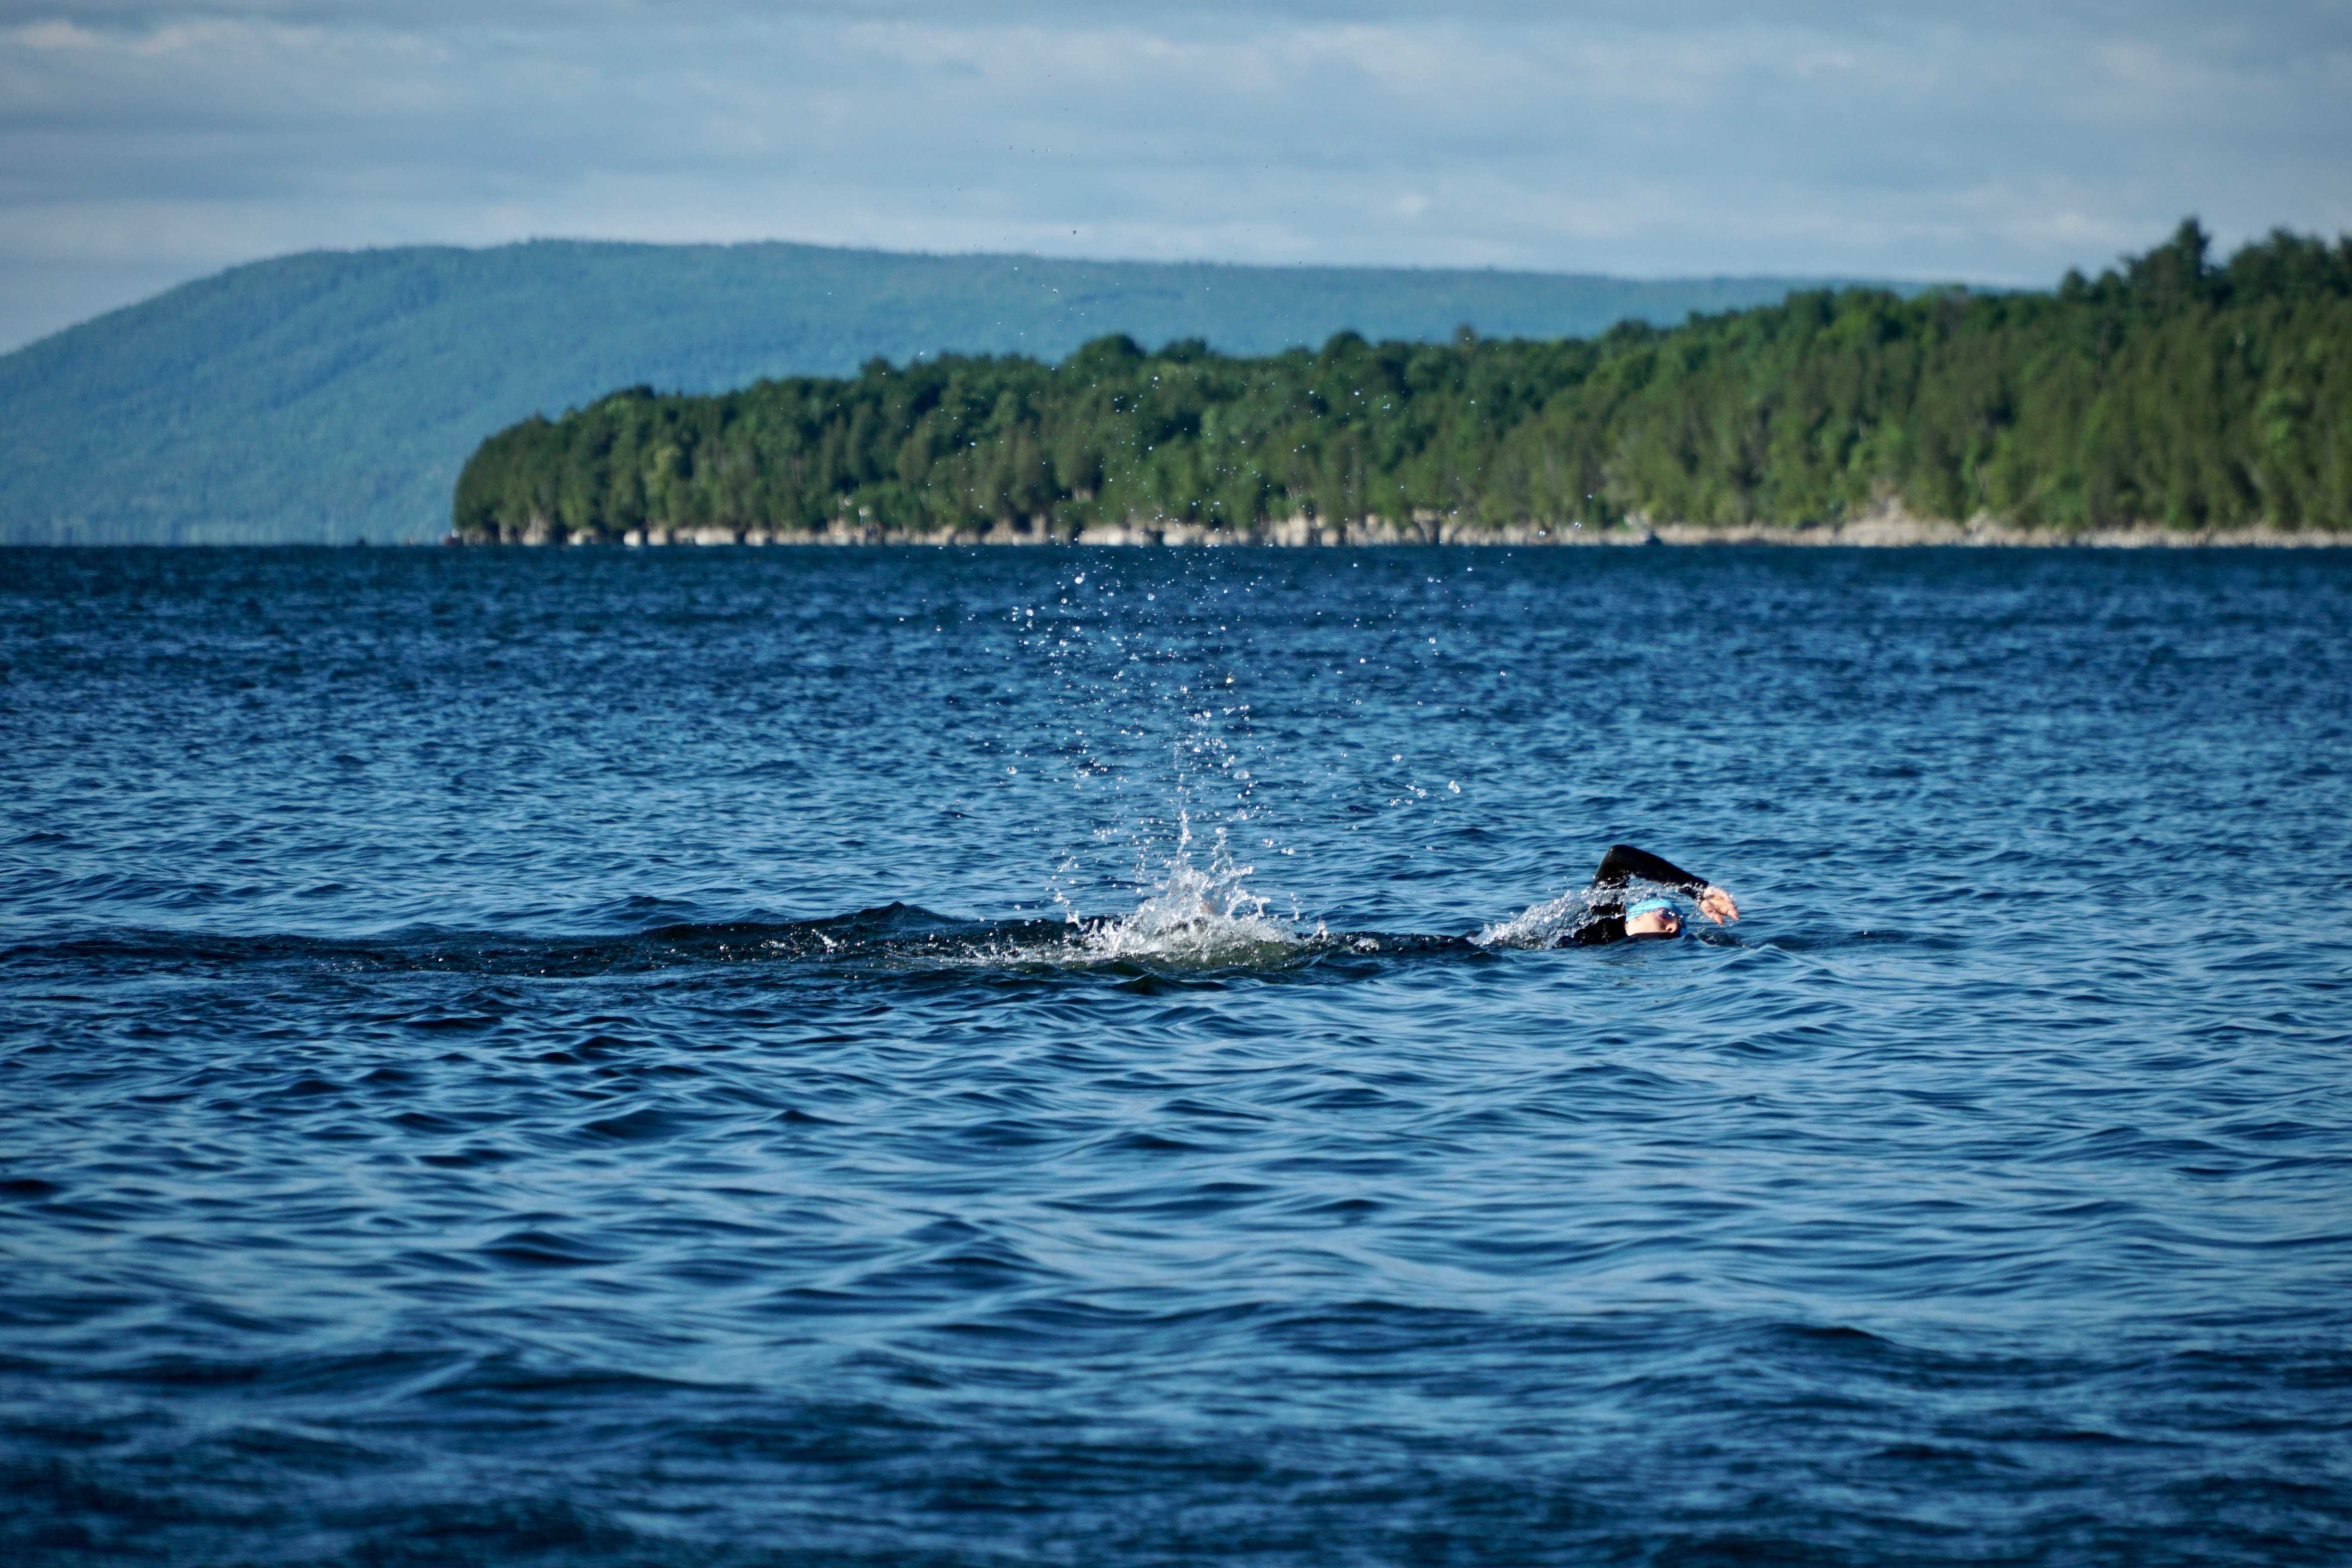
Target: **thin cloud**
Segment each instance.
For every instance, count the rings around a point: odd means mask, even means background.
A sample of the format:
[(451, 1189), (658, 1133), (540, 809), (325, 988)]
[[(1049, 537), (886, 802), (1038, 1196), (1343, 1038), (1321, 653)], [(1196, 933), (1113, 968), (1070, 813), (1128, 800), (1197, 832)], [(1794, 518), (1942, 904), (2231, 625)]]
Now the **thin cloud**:
[(0, 344), (13, 343), (178, 279), (287, 248), (434, 241), (483, 244), (547, 234), (663, 239), (785, 238), (918, 248), (1245, 260), (1501, 266), (1650, 274), (1783, 271), (2040, 282), (2153, 240), (2194, 210), (2228, 240), (2282, 225), (2332, 232), (2352, 226), (2352, 5), (2037, 5), (1993, 0), (1960, 19), (1879, 4), (1455, 5), (1197, 4), (1140, 17), (1063, 3), (974, 9), (937, 0), (750, 6), (708, 0), (352, 5), (236, 0), (202, 5), (0, 1)]

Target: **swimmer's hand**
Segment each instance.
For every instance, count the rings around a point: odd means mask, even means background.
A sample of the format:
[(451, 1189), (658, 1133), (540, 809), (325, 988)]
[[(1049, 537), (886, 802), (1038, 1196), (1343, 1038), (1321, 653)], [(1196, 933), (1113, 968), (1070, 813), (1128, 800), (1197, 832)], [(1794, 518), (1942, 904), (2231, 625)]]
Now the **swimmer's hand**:
[(1737, 921), (1740, 918), (1738, 907), (1731, 894), (1720, 887), (1709, 885), (1699, 894), (1698, 904), (1699, 910), (1718, 925)]

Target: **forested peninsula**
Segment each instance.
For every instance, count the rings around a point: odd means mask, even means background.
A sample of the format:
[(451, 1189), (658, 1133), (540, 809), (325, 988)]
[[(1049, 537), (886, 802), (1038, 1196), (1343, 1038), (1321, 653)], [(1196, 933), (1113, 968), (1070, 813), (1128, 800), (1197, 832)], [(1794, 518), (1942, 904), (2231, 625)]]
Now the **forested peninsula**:
[(2164, 245), (2093, 279), (2071, 272), (2054, 292), (1818, 290), (1664, 330), (1628, 322), (1594, 340), (1370, 343), (1353, 332), (1270, 357), (1229, 358), (1192, 339), (1149, 353), (1123, 335), (1092, 341), (1056, 366), (1016, 356), (870, 362), (854, 379), (790, 377), (710, 397), (622, 391), (553, 421), (535, 417), (488, 438), (467, 464), (455, 492), (455, 537), (471, 542), (569, 542), (1520, 540), (1649, 534), (1800, 535), (1891, 515), (2062, 539), (2129, 528), (2184, 535), (2263, 529), (2309, 537), (2352, 530), (2352, 236), (2330, 242), (2279, 232), (2217, 264), (2193, 219)]

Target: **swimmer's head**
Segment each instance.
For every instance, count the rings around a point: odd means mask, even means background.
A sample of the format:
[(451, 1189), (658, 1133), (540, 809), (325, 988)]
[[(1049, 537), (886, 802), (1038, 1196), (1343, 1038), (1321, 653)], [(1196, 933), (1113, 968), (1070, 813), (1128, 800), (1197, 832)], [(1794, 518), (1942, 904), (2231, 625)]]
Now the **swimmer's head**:
[(1653, 899), (1631, 905), (1625, 911), (1625, 932), (1630, 937), (1646, 936), (1675, 937), (1681, 933), (1683, 922), (1679, 911), (1669, 900)]

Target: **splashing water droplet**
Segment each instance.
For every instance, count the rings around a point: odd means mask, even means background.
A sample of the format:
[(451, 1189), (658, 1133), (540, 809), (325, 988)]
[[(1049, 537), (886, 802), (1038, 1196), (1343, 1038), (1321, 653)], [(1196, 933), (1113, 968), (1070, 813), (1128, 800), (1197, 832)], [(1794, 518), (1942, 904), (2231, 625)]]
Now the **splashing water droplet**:
[(1297, 947), (1301, 939), (1289, 923), (1266, 914), (1266, 900), (1243, 885), (1254, 868), (1234, 864), (1224, 828), (1217, 829), (1206, 868), (1195, 868), (1190, 858), (1190, 822), (1180, 814), (1181, 836), (1163, 877), (1129, 916), (1086, 923), (1076, 945), (1088, 960), (1153, 958), (1189, 963), (1241, 963), (1283, 957)]

